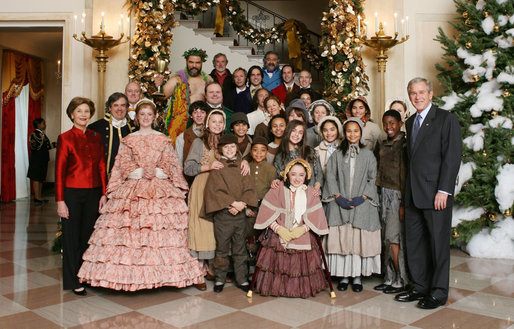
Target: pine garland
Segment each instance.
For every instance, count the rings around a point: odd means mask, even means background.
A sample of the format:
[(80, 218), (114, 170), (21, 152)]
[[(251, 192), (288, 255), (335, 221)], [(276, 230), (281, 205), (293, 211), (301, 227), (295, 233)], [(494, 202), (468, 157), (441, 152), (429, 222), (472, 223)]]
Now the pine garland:
[(170, 47), (173, 41), (173, 35), (172, 30), (176, 25), (174, 18), (175, 5), (173, 1), (145, 0), (128, 0), (126, 5), (130, 8), (134, 15), (138, 17), (135, 34), (131, 42), (132, 49), (129, 61), (129, 79), (137, 81), (141, 86), (144, 95), (147, 97), (157, 89), (153, 82), (153, 77), (156, 72), (156, 63), (157, 59), (170, 60)]
[(357, 28), (357, 15), (363, 16), (362, 4), (360, 0), (330, 0), (327, 12), (323, 12), (322, 25), (322, 38), (321, 45), (322, 51), (321, 56), (325, 58), (324, 65), (324, 91), (325, 99), (331, 103), (343, 119), (346, 105), (351, 99), (365, 95), (370, 91), (367, 83), (368, 77), (365, 73), (365, 67), (360, 52), (359, 42), (356, 36)]

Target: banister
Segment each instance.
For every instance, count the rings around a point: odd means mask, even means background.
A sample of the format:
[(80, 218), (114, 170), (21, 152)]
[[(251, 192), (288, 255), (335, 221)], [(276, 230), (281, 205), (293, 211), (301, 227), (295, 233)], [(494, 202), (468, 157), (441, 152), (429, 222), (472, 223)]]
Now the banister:
[[(241, 0), (255, 7), (276, 17), (284, 21), (286, 21), (289, 19), (268, 9), (258, 4), (253, 1), (249, 0)], [(319, 38), (321, 38), (321, 35), (313, 31), (309, 30), (307, 30), (309, 34), (311, 34)]]

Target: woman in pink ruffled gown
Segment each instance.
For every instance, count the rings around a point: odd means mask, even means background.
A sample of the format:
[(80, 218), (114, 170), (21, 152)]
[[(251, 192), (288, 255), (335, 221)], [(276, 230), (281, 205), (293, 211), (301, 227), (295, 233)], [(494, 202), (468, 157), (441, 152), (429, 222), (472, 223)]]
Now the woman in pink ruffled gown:
[(89, 247), (83, 256), (84, 262), (78, 273), (81, 282), (86, 282), (92, 286), (98, 286), (118, 290), (133, 291), (168, 286), (181, 287), (204, 284), (204, 274), (197, 260), (190, 255), (187, 245), (188, 211), (184, 196), (188, 187), (176, 154), (168, 137), (151, 129), (156, 113), (155, 103), (144, 98), (136, 105), (136, 117), (139, 122), (140, 130), (125, 137), (121, 143), (107, 188), (108, 203), (101, 209), (101, 215), (96, 222), (94, 231), (89, 241)]

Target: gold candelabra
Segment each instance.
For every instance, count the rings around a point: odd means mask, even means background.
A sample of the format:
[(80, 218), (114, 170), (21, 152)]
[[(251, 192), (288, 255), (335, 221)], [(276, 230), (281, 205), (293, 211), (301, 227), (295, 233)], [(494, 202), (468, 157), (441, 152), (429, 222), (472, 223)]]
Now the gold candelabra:
[(74, 39), (84, 44), (89, 46), (98, 52), (96, 56), (96, 60), (98, 68), (98, 96), (97, 101), (98, 117), (102, 118), (104, 115), (104, 106), (103, 106), (105, 99), (104, 92), (105, 94), (105, 75), (108, 59), (107, 51), (121, 44), (129, 41), (128, 37), (123, 41), (124, 33), (120, 33), (120, 37), (116, 39), (112, 36), (105, 33), (103, 25), (103, 15), (102, 17), (102, 23), (100, 26), (100, 31), (95, 35), (88, 38), (85, 31), (81, 32), (82, 36), (78, 38), (76, 33), (73, 34)]
[(378, 71), (380, 74), (380, 113), (382, 114), (385, 109), (385, 79), (386, 65), (388, 56), (386, 53), (386, 51), (395, 46), (403, 43), (409, 39), (409, 35), (407, 33), (403, 38), (398, 39), (398, 32), (395, 32), (394, 37), (385, 34), (382, 21), (379, 24), (378, 32), (373, 36), (368, 39), (366, 35), (363, 37), (359, 36), (359, 40), (365, 45), (377, 51), (379, 53), (376, 55), (378, 67)]

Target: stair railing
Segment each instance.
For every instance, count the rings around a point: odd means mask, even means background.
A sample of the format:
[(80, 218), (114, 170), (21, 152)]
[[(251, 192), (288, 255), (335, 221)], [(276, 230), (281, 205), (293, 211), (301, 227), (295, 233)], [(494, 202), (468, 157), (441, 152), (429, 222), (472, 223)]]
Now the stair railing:
[[(277, 24), (287, 21), (287, 18), (250, 0), (241, 0), (241, 6), (245, 11), (245, 15), (249, 23), (254, 27), (267, 29), (271, 28)], [(235, 31), (229, 23), (225, 20), (223, 37), (233, 37), (240, 46), (248, 46), (253, 48), (256, 55), (263, 56), (268, 51), (274, 51), (278, 53), (282, 64), (289, 63), (289, 55), (286, 40), (281, 39), (279, 42), (271, 43), (264, 45), (257, 45), (252, 43)], [(204, 12), (191, 18), (199, 20), (203, 27), (214, 27), (217, 9), (217, 6), (213, 6)], [(312, 68), (308, 60), (303, 60), (303, 68), (311, 71), (314, 81), (319, 81), (320, 74), (319, 70)], [(312, 44), (316, 45), (320, 44), (321, 37), (318, 33), (308, 30), (306, 37), (310, 40)]]

